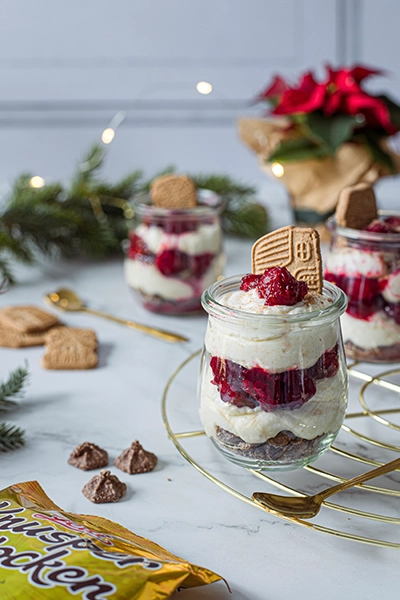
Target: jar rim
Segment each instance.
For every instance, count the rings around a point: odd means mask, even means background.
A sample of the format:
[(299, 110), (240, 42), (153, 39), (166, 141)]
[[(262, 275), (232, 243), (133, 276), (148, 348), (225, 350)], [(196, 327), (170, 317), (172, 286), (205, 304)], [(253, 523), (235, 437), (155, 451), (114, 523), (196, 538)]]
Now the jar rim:
[(198, 203), (195, 207), (180, 209), (172, 209), (154, 206), (151, 203), (151, 196), (147, 193), (140, 194), (135, 197), (133, 201), (134, 211), (141, 216), (150, 216), (160, 218), (173, 218), (177, 220), (185, 220), (189, 217), (194, 217), (199, 218), (222, 213), (225, 203), (222, 197), (211, 190), (203, 189), (197, 189), (197, 197)]
[[(337, 225), (335, 216), (332, 216), (326, 221), (325, 225), (330, 233), (336, 233), (346, 238), (354, 240), (360, 240), (372, 242), (391, 243), (400, 243), (400, 232), (386, 233), (381, 233), (355, 229)], [(400, 217), (400, 211), (382, 210), (378, 210), (378, 217), (386, 217), (393, 216)]]
[(241, 280), (244, 274), (228, 277), (216, 282), (203, 292), (201, 301), (202, 305), (206, 312), (212, 316), (219, 316), (225, 319), (239, 319), (244, 322), (251, 322), (258, 321), (264, 324), (279, 325), (285, 324), (310, 323), (314, 324), (315, 320), (319, 322), (332, 321), (338, 318), (345, 312), (348, 302), (347, 296), (339, 287), (334, 284), (324, 280), (322, 294), (333, 301), (326, 307), (314, 311), (291, 314), (272, 314), (254, 313), (226, 306), (218, 301), (218, 297), (231, 291), (235, 291), (239, 290)]

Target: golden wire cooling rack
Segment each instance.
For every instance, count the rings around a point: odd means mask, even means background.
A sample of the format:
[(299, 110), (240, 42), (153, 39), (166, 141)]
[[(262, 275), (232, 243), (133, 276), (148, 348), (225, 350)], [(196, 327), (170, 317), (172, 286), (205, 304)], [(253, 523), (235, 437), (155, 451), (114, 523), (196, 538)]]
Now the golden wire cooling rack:
[[(169, 437), (183, 457), (204, 476), (224, 491), (264, 512), (269, 512), (251, 499), (253, 491), (272, 491), (272, 487), (288, 495), (301, 496), (321, 491), (321, 479), (339, 483), (360, 473), (359, 463), (374, 467), (392, 460), (400, 451), (400, 367), (379, 373), (382, 366), (353, 363), (348, 366), (349, 380), (349, 406), (345, 421), (335, 442), (328, 452), (311, 465), (294, 471), (278, 472), (263, 472), (236, 466), (221, 456), (208, 439), (201, 427), (195, 400), (195, 389), (200, 351), (193, 354), (181, 364), (171, 376), (165, 387), (162, 399), (162, 416)], [(325, 501), (319, 514), (312, 520), (304, 520), (278, 515), (285, 520), (327, 534), (366, 544), (400, 550), (396, 525), (400, 525), (399, 507), (400, 487), (399, 473), (392, 473), (378, 480), (384, 482), (384, 486), (363, 484), (336, 496), (343, 504)], [(256, 485), (254, 476), (261, 480)]]

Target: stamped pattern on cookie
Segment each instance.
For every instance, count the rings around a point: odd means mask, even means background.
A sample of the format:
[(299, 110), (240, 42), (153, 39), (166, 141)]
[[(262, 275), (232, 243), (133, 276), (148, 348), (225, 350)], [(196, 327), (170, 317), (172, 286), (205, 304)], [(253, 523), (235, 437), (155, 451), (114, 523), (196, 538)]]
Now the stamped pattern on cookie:
[(344, 227), (361, 230), (368, 226), (374, 220), (378, 218), (377, 204), (375, 195), (372, 186), (367, 183), (361, 183), (356, 185), (343, 188), (340, 194), (335, 215), (337, 225)]
[(197, 195), (195, 183), (191, 178), (185, 175), (180, 176), (176, 175), (164, 175), (154, 180), (151, 185), (150, 190), (153, 205), (160, 207), (172, 209), (182, 209), (195, 207), (197, 202)]
[(289, 226), (273, 231), (256, 241), (252, 248), (252, 273), (261, 275), (267, 268), (277, 266), (286, 267), (296, 279), (307, 283), (310, 291), (320, 293), (322, 292), (322, 264), (319, 235), (317, 231), (311, 228)]
[(45, 331), (57, 324), (59, 324), (59, 319), (53, 315), (35, 306), (10, 306), (0, 309), (0, 323), (8, 327), (11, 327), (24, 333), (31, 333)]
[(90, 369), (96, 367), (98, 363), (98, 357), (95, 351), (80, 344), (81, 343), (71, 342), (66, 342), (62, 345), (46, 345), (46, 352), (42, 358), (41, 364), (43, 368), (54, 370), (79, 370)]
[(13, 328), (0, 324), (0, 347), (18, 348), (40, 346), (44, 344), (46, 332), (24, 333)]
[(94, 350), (98, 345), (97, 339), (95, 331), (89, 329), (85, 329), (62, 326), (58, 326), (53, 328), (45, 334), (45, 344), (49, 346), (59, 345), (63, 345), (66, 343), (77, 343)]

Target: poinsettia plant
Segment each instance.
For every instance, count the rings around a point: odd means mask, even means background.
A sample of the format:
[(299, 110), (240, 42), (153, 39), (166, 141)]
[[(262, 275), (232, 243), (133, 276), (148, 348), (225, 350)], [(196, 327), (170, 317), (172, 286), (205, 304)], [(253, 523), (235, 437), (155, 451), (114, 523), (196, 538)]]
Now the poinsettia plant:
[(382, 71), (369, 68), (359, 65), (349, 68), (334, 69), (328, 65), (325, 78), (319, 82), (312, 72), (305, 73), (293, 87), (280, 76), (275, 76), (271, 84), (259, 94), (256, 100), (270, 104), (269, 115), (284, 116), (288, 120), (286, 135), (268, 158), (269, 161), (296, 161), (305, 159), (332, 156), (343, 143), (361, 144), (368, 148), (374, 160), (388, 167), (391, 171), (395, 170), (392, 158), (384, 142), (389, 137), (400, 131), (400, 107), (386, 95), (372, 95), (363, 89), (363, 81), (374, 75), (383, 75)]

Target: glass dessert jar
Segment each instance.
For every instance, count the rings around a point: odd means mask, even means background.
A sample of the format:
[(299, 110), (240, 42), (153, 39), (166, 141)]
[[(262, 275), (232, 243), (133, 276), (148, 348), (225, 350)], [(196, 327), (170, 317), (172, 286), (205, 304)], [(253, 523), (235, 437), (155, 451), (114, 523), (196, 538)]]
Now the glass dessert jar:
[(325, 279), (334, 283), (348, 295), (348, 308), (341, 321), (346, 353), (348, 357), (369, 362), (395, 362), (400, 360), (400, 213), (390, 213), (386, 211), (379, 211), (379, 221), (373, 223), (369, 230), (358, 230), (337, 226), (335, 218), (328, 219), (327, 226), (332, 235), (330, 250), (325, 263)]
[(198, 190), (198, 205), (193, 208), (175, 210), (152, 206), (149, 198), (140, 198), (135, 204), (135, 224), (130, 236), (130, 243), (125, 261), (125, 275), (128, 285), (136, 291), (145, 308), (153, 312), (176, 315), (201, 311), (201, 293), (222, 275), (225, 261), (222, 249), (222, 233), (220, 219), (222, 204), (219, 196), (204, 190)]
[(310, 294), (293, 306), (257, 306), (250, 297), (246, 299), (240, 290), (241, 278), (234, 276), (215, 283), (202, 295), (203, 306), (209, 315), (198, 385), (198, 401), (200, 417), (206, 433), (223, 455), (236, 464), (250, 468), (266, 470), (290, 470), (309, 464), (326, 451), (336, 436), (343, 422), (347, 401), (347, 374), (340, 328), (340, 316), (346, 309), (346, 297), (338, 287), (326, 282), (322, 294)]

